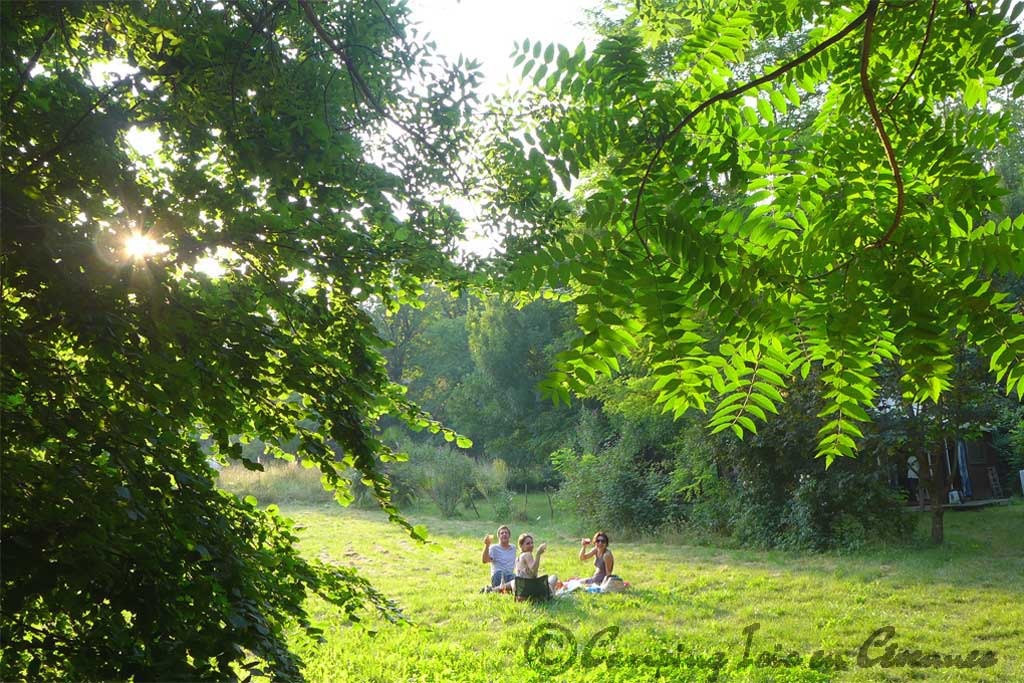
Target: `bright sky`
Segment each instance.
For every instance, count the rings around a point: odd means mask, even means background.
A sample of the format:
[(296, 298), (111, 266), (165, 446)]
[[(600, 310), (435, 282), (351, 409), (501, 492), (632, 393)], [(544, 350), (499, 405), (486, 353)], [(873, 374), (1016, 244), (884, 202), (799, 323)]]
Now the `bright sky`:
[[(438, 51), (453, 58), (460, 55), (480, 61), (483, 78), (478, 94), (482, 98), (500, 92), (519, 81), (519, 69), (513, 69), (515, 43), (528, 39), (532, 42), (565, 44), (571, 51), (582, 40), (592, 47), (595, 40), (594, 34), (583, 26), (585, 10), (599, 5), (600, 0), (519, 0), (512, 2), (505, 0), (409, 0), (410, 20), (436, 42)], [(450, 197), (450, 202), (469, 223), (469, 232), (461, 247), (468, 252), (486, 254), (496, 247), (495, 241), (486, 235), (486, 227), (477, 223), (478, 207), (467, 201)]]
[(480, 60), (485, 78), (481, 94), (498, 93), (512, 69), (514, 43), (525, 40), (561, 43), (572, 49), (586, 38), (592, 43), (593, 34), (579, 25), (585, 20), (584, 10), (598, 5), (599, 0), (483, 0), (409, 0), (412, 21), (420, 24), (419, 28), (431, 35), (439, 51), (451, 57), (463, 56)]

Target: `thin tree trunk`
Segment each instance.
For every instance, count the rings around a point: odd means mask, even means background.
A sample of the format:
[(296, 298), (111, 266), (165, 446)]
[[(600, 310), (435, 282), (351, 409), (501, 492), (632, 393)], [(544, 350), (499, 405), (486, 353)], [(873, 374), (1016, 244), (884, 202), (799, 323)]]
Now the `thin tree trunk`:
[(931, 523), (931, 539), (934, 544), (942, 544), (944, 537), (943, 509), (945, 484), (944, 453), (936, 452), (930, 464), (925, 458), (925, 467), (928, 471), (928, 487), (930, 499)]

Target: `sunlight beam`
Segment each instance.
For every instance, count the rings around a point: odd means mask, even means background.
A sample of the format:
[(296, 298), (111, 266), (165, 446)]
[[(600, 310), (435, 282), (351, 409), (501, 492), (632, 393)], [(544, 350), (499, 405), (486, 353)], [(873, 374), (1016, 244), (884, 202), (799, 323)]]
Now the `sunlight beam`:
[(155, 240), (151, 237), (145, 234), (139, 233), (133, 233), (126, 238), (124, 245), (125, 254), (130, 258), (134, 260), (142, 260), (168, 251), (169, 247)]

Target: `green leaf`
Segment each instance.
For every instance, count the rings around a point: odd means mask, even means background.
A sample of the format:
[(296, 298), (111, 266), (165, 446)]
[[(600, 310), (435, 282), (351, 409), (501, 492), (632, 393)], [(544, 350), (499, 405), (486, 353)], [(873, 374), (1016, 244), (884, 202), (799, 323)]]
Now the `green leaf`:
[(769, 90), (769, 95), (772, 106), (781, 114), (786, 114), (788, 110), (786, 100), (782, 93), (776, 90)]

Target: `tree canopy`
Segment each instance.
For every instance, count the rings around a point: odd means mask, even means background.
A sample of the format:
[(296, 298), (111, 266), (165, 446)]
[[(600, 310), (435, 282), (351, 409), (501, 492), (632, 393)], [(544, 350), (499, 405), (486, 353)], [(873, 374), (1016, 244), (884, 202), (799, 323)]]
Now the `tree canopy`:
[(638, 355), (650, 359), (660, 403), (678, 417), (691, 408), (710, 411), (713, 431), (731, 429), (741, 436), (778, 411), (790, 384), (820, 363), (827, 419), (818, 436), (819, 456), (852, 455), (878, 391), (877, 366), (886, 359), (900, 362), (903, 394), (911, 401), (937, 400), (949, 386), (958, 335), (980, 348), (1006, 389), (1024, 396), (1024, 316), (997, 276), (1024, 273), (1024, 215), (996, 218), (1004, 191), (986, 153), (1012, 132), (1012, 111), (993, 104), (992, 94), (1024, 95), (1024, 41), (1017, 20), (1024, 6), (1014, 2), (974, 3), (952, 0), (900, 3), (875, 0), (847, 5), (815, 2), (641, 2), (624, 4), (625, 20), (610, 23), (595, 50), (523, 42), (517, 61), (534, 88), (495, 106), (484, 168), (489, 217), (509, 235), (507, 285), (531, 295), (543, 290), (577, 303), (582, 334), (545, 386), (557, 401), (618, 370), (620, 358)]
[[(450, 279), (460, 221), (437, 197), (457, 183), (465, 116), (471, 103), (472, 65), (447, 63), (409, 29), (404, 4), (389, 1), (320, 3), (244, 0), (215, 3), (161, 0), (126, 3), (2, 3), (3, 58), (2, 237), (3, 318), (3, 679), (224, 679), (237, 675), (236, 665), (263, 667), (276, 681), (300, 678), (297, 660), (283, 642), (284, 625), (295, 619), (315, 634), (301, 607), (306, 591), (316, 591), (352, 614), (367, 599), (393, 618), (395, 609), (350, 571), (300, 558), (287, 521), (216, 489), (196, 437), (212, 436), (222, 460), (242, 454), (236, 435), (273, 444), (298, 438), (298, 453), (343, 500), (349, 495), (340, 474), (351, 466), (399, 522), (378, 463), (394, 455), (374, 437), (375, 418), (388, 412), (419, 428), (441, 429), (407, 401), (383, 370), (379, 337), (361, 302), (370, 296), (389, 303), (418, 292), (423, 279)], [(143, 153), (146, 135), (160, 144)], [(344, 452), (337, 463), (328, 438)]]

